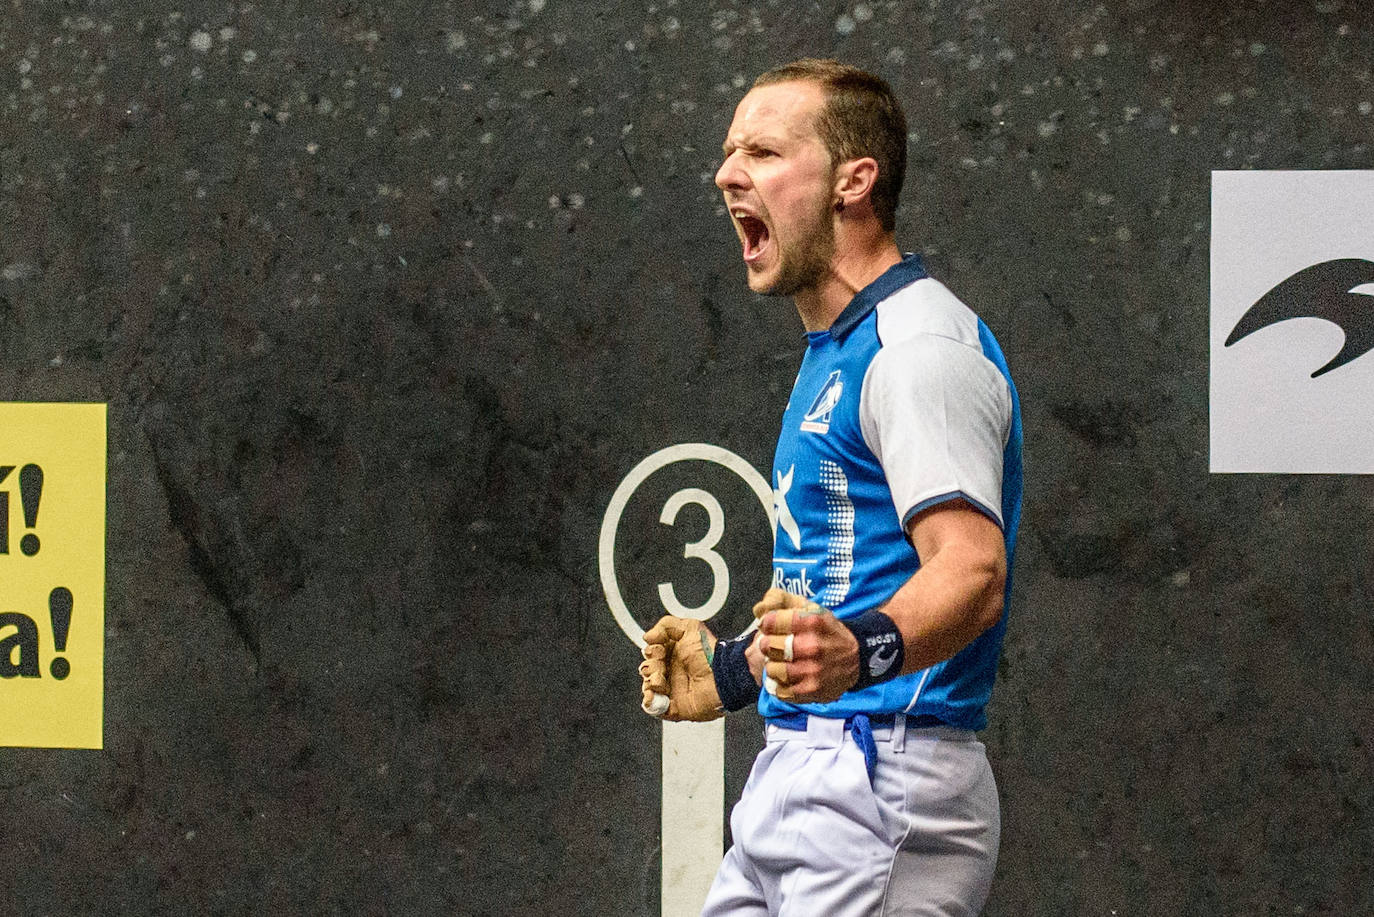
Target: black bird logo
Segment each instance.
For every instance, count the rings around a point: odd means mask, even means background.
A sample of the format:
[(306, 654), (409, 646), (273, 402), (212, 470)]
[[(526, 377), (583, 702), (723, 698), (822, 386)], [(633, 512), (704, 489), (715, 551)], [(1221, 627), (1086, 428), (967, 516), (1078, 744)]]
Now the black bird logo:
[(1344, 346), (1329, 362), (1312, 373), (1312, 379), (1353, 361), (1374, 348), (1374, 295), (1352, 292), (1358, 286), (1374, 283), (1374, 261), (1351, 258), (1322, 262), (1299, 271), (1273, 287), (1248, 309), (1230, 333), (1224, 345), (1228, 347), (1250, 334), (1272, 324), (1293, 318), (1310, 317), (1327, 320), (1341, 328), (1345, 335)]

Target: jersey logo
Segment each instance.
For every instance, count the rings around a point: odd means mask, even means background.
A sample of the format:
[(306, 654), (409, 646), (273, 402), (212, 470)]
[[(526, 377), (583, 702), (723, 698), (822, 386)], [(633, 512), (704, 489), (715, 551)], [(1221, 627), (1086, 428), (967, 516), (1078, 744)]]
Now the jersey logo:
[(823, 434), (828, 432), (831, 416), (842, 395), (844, 386), (840, 376), (840, 370), (834, 370), (829, 377), (804, 417), (800, 427), (802, 431)]
[(878, 678), (885, 674), (895, 661), (897, 656), (897, 646), (889, 645), (873, 653), (869, 660), (870, 677)]
[(814, 598), (816, 594), (814, 587), (807, 573), (807, 569), (803, 566), (799, 569), (797, 577), (789, 577), (782, 567), (774, 567), (773, 586), (803, 598)]
[[(781, 528), (791, 540), (795, 549), (800, 551), (801, 543), (801, 536), (799, 527), (786, 501), (786, 495), (791, 488), (795, 469), (793, 464), (785, 475), (775, 470), (777, 485), (773, 490), (774, 505), (777, 522), (777, 528)], [(778, 535), (775, 527), (775, 541)]]

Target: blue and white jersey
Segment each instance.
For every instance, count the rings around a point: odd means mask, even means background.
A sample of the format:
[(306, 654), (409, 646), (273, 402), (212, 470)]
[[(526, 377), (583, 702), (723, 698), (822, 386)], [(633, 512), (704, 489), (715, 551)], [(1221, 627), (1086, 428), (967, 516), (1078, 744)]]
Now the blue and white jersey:
[[(918, 256), (909, 255), (856, 295), (829, 330), (807, 334), (808, 346), (784, 416), (772, 471), (776, 517), (773, 584), (832, 609), (841, 620), (881, 606), (918, 570), (921, 561), (906, 534), (906, 524), (914, 514), (946, 500), (963, 499), (993, 519), (1004, 532), (1008, 561), (1006, 599), (1011, 595), (1011, 565), (1021, 505), (1021, 425), (1018, 399), (1001, 350), (985, 324), (943, 285), (927, 276)], [(827, 717), (904, 712), (935, 717), (953, 727), (983, 729), (1007, 618), (1005, 601), (1002, 619), (954, 657), (922, 671), (846, 694), (834, 703), (793, 705), (762, 691), (758, 709), (767, 718), (799, 710)]]

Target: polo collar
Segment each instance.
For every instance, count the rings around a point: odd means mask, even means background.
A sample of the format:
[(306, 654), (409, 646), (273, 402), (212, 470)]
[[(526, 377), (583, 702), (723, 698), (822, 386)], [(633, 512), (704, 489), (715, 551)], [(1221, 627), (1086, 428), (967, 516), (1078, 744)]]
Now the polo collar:
[(829, 329), (830, 336), (840, 343), (878, 304), (904, 287), (914, 282), (928, 277), (919, 254), (908, 253), (903, 255), (902, 260), (895, 264), (855, 295)]

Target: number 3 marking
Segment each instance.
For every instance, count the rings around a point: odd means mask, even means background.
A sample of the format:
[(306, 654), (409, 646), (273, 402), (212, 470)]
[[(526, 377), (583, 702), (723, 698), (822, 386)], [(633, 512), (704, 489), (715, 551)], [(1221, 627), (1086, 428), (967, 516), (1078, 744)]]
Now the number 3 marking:
[(668, 613), (676, 616), (709, 619), (723, 607), (729, 594), (729, 570), (724, 558), (714, 550), (725, 530), (724, 513), (719, 502), (710, 492), (697, 488), (686, 488), (675, 493), (666, 502), (660, 515), (660, 523), (673, 526), (680, 509), (691, 502), (702, 507), (708, 512), (709, 526), (706, 535), (700, 540), (686, 545), (683, 554), (685, 558), (703, 560), (710, 566), (714, 579), (711, 595), (705, 603), (692, 609), (684, 606), (677, 597), (672, 583), (659, 583), (658, 590), (661, 602)]
[[(669, 465), (684, 461), (704, 461), (722, 466), (740, 477), (755, 494), (768, 519), (770, 533), (773, 527), (773, 493), (768, 481), (744, 459), (722, 447), (701, 443), (685, 443), (664, 448), (642, 460), (624, 479), (614, 493), (604, 515), (598, 546), (600, 576), (606, 600), (617, 623), (636, 646), (643, 647), (643, 630), (631, 614), (620, 592), (615, 572), (614, 546), (620, 518), (635, 490), (654, 472)], [(714, 549), (723, 533), (724, 515), (718, 501), (708, 493), (696, 488), (687, 488), (674, 495), (665, 505), (660, 520), (670, 525), (683, 504), (694, 502), (704, 506), (710, 518), (710, 527), (704, 539), (686, 547), (683, 556), (706, 561), (715, 575), (715, 584), (710, 598), (700, 610), (702, 619), (712, 617), (728, 599), (729, 588), (728, 565)], [(669, 604), (670, 586), (662, 583), (659, 592), (665, 607), (675, 614), (698, 615), (676, 603), (676, 610)]]
[[(725, 719), (704, 723), (662, 723), (661, 917), (682, 917), (699, 914), (723, 853)], [(704, 461), (726, 467), (749, 485), (767, 516), (771, 533), (774, 521), (773, 492), (767, 480), (745, 460), (729, 451), (711, 444), (688, 443), (667, 447), (643, 459), (618, 486), (606, 510), (599, 538), (600, 575), (607, 602), (618, 625), (637, 646), (644, 647), (643, 632), (625, 604), (616, 580), (614, 549), (619, 520), (634, 491), (655, 471), (680, 461)], [(728, 565), (714, 549), (724, 533), (724, 514), (717, 498), (697, 487), (677, 491), (664, 505), (659, 521), (672, 526), (681, 507), (694, 502), (706, 509), (710, 521), (704, 538), (685, 547), (684, 557), (706, 561), (715, 577), (711, 598), (699, 609), (683, 608), (669, 583), (659, 584), (660, 601), (672, 614), (710, 618), (727, 602), (729, 590)]]

